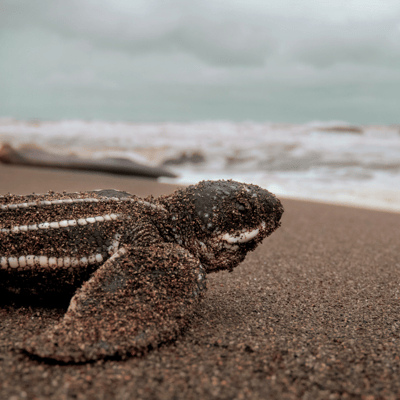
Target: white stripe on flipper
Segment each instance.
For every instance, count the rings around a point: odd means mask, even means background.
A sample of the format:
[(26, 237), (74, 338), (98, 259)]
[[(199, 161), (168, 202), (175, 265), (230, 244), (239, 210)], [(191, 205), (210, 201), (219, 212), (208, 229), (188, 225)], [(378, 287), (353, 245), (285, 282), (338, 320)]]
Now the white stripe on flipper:
[(48, 266), (52, 268), (58, 267), (57, 266), (57, 258), (53, 257), (49, 257), (51, 258), (48, 258)]
[(58, 268), (67, 269), (70, 267), (84, 267), (90, 264), (98, 264), (102, 263), (104, 259), (102, 253), (96, 253), (88, 256), (78, 257), (53, 257), (29, 255), (17, 257), (18, 256), (8, 257), (0, 256), (0, 269), (14, 269), (18, 268), (26, 270), (33, 269), (38, 267), (47, 268), (49, 267), (54, 269)]
[(48, 257), (44, 256), (39, 256), (38, 258), (38, 262), (41, 267), (47, 267), (49, 265), (48, 261)]
[(31, 267), (35, 266), (34, 265), (35, 256), (31, 255), (27, 255), (26, 258), (26, 264)]
[(128, 197), (124, 197), (120, 198), (116, 197), (109, 198), (77, 198), (71, 199), (47, 200), (35, 201), (20, 203), (15, 203), (1, 206), (0, 210), (4, 211), (8, 210), (23, 209), (34, 207), (44, 207), (54, 205), (61, 205), (65, 204), (67, 205), (84, 203), (113, 202), (128, 202), (140, 204), (158, 211), (166, 212), (167, 210), (161, 205), (153, 204), (147, 201)]
[(19, 267), (19, 265), (18, 258), (16, 257), (9, 257), (8, 259), (8, 263), (11, 268), (15, 268)]
[(8, 267), (8, 262), (6, 257), (0, 257), (0, 265), (2, 269), (7, 269)]
[(81, 266), (87, 266), (89, 262), (88, 263), (88, 259), (87, 257), (83, 257), (81, 258), (80, 258), (79, 262)]
[(142, 200), (128, 199), (132, 202), (134, 202), (145, 205), (145, 206), (150, 207), (157, 210), (166, 212), (167, 211), (164, 207), (160, 205), (156, 205), (146, 201)]
[(43, 207), (53, 205), (60, 205), (67, 204), (69, 205), (74, 204), (87, 203), (110, 202), (122, 202), (134, 200), (130, 198), (120, 198), (115, 197), (111, 198), (77, 198), (71, 199), (45, 200), (20, 203), (15, 203), (1, 206), (0, 209), (4, 211), (8, 209), (13, 210), (22, 208), (39, 207)]
[(4, 228), (0, 228), (0, 233), (16, 233), (39, 230), (50, 229), (54, 230), (57, 229), (68, 227), (68, 226), (73, 227), (78, 225), (83, 226), (89, 224), (98, 223), (115, 220), (119, 219), (123, 214), (119, 213), (115, 214), (83, 218), (76, 220), (63, 220), (59, 221), (45, 222), (37, 224), (29, 225), (23, 225), (11, 227), (10, 229)]
[(115, 233), (113, 237), (112, 243), (108, 248), (107, 250), (109, 254), (113, 254), (118, 250), (120, 242), (121, 236), (119, 233)]

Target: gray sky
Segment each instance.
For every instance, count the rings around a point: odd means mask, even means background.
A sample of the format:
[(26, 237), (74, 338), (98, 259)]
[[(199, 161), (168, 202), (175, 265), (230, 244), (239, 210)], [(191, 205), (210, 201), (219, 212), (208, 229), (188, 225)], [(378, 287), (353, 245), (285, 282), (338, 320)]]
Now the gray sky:
[(327, 2), (316, 0), (293, 1), (241, 0), (0, 0), (0, 116), (47, 119), (72, 118), (139, 121), (243, 120), (289, 122), (305, 122), (313, 120), (343, 120), (352, 123), (400, 123), (400, 2), (396, 0), (338, 0)]

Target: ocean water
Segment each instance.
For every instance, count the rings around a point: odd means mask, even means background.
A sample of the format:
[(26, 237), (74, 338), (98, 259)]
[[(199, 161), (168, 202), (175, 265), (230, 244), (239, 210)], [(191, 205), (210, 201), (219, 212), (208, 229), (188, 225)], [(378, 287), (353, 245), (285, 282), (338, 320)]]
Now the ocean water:
[(154, 166), (165, 166), (180, 176), (176, 179), (160, 178), (162, 182), (185, 183), (195, 183), (203, 179), (230, 179), (257, 184), (283, 197), (314, 200), (324, 202), (400, 212), (400, 126), (352, 126), (339, 121), (296, 124), (209, 122), (175, 123), (138, 123), (68, 120), (48, 122), (38, 121), (20, 121), (8, 118), (0, 118), (0, 143), (8, 142), (17, 148), (24, 145), (37, 145), (49, 151), (61, 154), (74, 153), (81, 156), (97, 158), (108, 156), (126, 157), (139, 162)]

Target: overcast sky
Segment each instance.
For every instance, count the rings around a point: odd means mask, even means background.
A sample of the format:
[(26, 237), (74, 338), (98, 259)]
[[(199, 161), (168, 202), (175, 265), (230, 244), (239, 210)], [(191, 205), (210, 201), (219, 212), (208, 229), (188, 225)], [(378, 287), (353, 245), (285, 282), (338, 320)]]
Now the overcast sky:
[(304, 122), (316, 120), (340, 120), (362, 124), (381, 123), (385, 124), (400, 123), (400, 0), (337, 0), (333, 1), (309, 0), (298, 1), (280, 0), (7, 0), (0, 0), (0, 115), (26, 119), (52, 119), (71, 118), (138, 121), (176, 121), (209, 120)]

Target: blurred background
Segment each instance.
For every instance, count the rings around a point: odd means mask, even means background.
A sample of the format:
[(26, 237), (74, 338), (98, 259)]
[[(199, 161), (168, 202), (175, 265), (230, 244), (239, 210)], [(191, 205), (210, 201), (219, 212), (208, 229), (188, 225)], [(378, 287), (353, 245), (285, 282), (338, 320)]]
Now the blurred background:
[(400, 2), (396, 0), (338, 0), (334, 2), (281, 0), (277, 2), (262, 0), (41, 0), (0, 0), (0, 141), (16, 147), (33, 144), (56, 154), (73, 154), (97, 159), (107, 156), (124, 157), (149, 166), (167, 168), (180, 177), (163, 179), (173, 182), (190, 183), (203, 179), (229, 178), (257, 183), (283, 196), (311, 199), (400, 211)]

